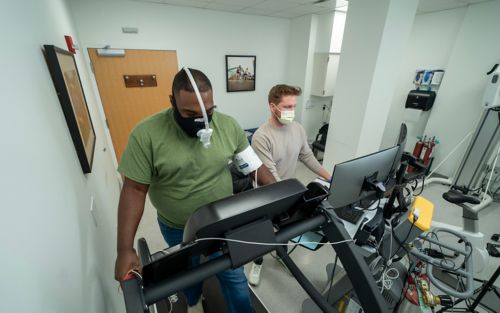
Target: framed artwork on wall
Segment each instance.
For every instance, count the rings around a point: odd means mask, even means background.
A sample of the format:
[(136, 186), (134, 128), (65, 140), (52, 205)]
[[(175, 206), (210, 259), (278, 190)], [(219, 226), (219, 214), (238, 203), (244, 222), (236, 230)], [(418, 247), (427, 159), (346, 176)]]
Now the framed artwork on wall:
[(227, 92), (251, 91), (255, 91), (256, 67), (256, 56), (248, 55), (226, 55), (226, 80)]
[(67, 51), (52, 45), (44, 45), (46, 59), (51, 76), (74, 144), (83, 172), (87, 174), (91, 172), (96, 141), (96, 136), (81, 83), (79, 74), (73, 54)]

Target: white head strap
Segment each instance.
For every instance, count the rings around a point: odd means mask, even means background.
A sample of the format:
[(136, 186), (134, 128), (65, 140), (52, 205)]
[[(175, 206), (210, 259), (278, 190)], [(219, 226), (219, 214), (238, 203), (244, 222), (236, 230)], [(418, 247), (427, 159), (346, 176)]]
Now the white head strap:
[(205, 128), (198, 131), (197, 135), (205, 148), (208, 148), (210, 145), (210, 139), (213, 132), (213, 129), (210, 128), (208, 118), (205, 107), (198, 88), (196, 83), (190, 71), (187, 67), (183, 67), (183, 69), (186, 73), (190, 81), (197, 98), (199, 104), (202, 112)]

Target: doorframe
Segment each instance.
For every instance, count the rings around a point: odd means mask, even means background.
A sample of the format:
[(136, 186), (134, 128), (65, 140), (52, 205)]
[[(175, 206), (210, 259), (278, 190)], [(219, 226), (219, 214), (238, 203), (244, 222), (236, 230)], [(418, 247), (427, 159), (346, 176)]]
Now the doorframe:
[[(106, 139), (105, 138), (106, 145), (110, 152), (112, 157), (112, 161), (114, 166), (114, 172), (118, 182), (120, 190), (122, 189), (123, 185), (123, 180), (122, 175), (117, 171), (118, 163), (115, 149), (112, 140), (111, 134), (106, 122), (107, 119), (105, 113), (98, 86), (91, 59), (89, 54), (88, 49), (101, 49), (102, 47), (98, 48), (96, 47), (88, 46), (83, 48), (84, 52), (83, 54), (88, 72), (90, 72), (92, 89), (96, 95), (96, 102), (98, 109), (101, 124), (104, 130), (105, 135)], [(115, 49), (125, 49), (123, 48), (112, 48)]]

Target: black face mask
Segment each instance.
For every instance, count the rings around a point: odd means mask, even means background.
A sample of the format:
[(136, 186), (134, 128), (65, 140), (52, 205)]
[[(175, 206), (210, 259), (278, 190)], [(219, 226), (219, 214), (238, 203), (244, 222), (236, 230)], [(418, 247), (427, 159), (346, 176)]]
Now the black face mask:
[[(198, 131), (204, 129), (205, 125), (203, 117), (192, 117), (186, 118), (181, 116), (177, 108), (174, 105), (174, 117), (176, 121), (181, 128), (188, 136), (193, 137), (197, 137), (197, 135)], [(212, 114), (207, 114), (208, 119), (209, 123), (211, 122), (212, 118)]]

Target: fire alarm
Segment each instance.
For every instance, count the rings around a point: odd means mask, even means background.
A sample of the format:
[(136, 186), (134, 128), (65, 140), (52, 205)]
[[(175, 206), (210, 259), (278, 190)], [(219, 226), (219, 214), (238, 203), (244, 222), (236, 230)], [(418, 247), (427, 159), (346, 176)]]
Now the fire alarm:
[(74, 44), (71, 36), (67, 35), (65, 35), (65, 40), (67, 44), (68, 50), (70, 52), (74, 54), (76, 53), (76, 50), (77, 48)]

